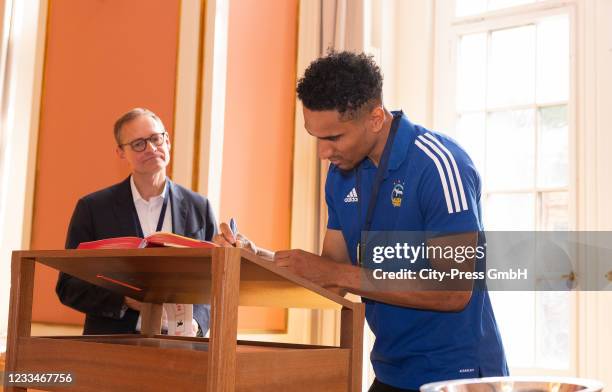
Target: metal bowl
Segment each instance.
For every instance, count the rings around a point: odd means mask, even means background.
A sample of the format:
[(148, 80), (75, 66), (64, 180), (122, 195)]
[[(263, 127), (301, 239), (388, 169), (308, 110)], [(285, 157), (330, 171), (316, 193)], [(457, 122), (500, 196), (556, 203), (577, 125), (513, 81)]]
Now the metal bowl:
[(603, 390), (603, 383), (595, 380), (560, 377), (487, 377), (489, 378), (463, 379), (444, 381), (426, 384), (420, 387), (420, 392), (573, 392), (577, 391), (586, 392), (599, 392)]

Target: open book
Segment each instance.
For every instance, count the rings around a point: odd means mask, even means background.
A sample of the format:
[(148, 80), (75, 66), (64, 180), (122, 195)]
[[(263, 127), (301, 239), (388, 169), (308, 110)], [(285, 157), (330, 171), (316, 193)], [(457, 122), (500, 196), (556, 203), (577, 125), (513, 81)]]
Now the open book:
[(131, 249), (151, 247), (168, 247), (191, 248), (211, 248), (219, 246), (214, 243), (208, 241), (198, 240), (166, 232), (156, 232), (144, 238), (134, 237), (121, 237), (111, 238), (94, 241), (80, 243), (77, 249)]

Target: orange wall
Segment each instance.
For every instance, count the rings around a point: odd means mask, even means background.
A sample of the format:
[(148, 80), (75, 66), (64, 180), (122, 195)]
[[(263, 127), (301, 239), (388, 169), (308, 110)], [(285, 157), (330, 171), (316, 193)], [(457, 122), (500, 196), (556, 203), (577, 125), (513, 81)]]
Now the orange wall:
[(236, 218), (240, 231), (246, 233), (259, 245), (273, 249), (287, 249), (290, 244), (292, 150), (294, 121), (297, 41), (298, 0), (240, 0), (231, 2), (230, 9), (226, 107), (220, 217), (226, 221), (232, 216)]
[[(49, 11), (37, 167), (31, 249), (63, 249), (69, 219), (79, 197), (122, 180), (129, 172), (114, 155), (114, 142), (112, 128), (115, 119), (130, 108), (138, 106), (148, 107), (159, 115), (167, 126), (173, 124), (175, 81), (178, 38), (179, 0), (137, 0), (121, 1), (51, 0)], [(33, 320), (51, 322), (81, 322), (82, 315), (61, 305), (55, 295), (56, 272), (37, 265)]]
[[(129, 172), (113, 155), (112, 123), (121, 114), (134, 106), (145, 106), (159, 114), (168, 128), (173, 123), (179, 12), (180, 0), (136, 0), (108, 1), (86, 0), (50, 0), (37, 168), (31, 249), (63, 249), (69, 218), (79, 197), (122, 180)], [(292, 146), (297, 22), (297, 1), (271, 0), (262, 1), (238, 0), (231, 3), (229, 31), (226, 126), (222, 191), (221, 218), (236, 217), (242, 231), (249, 233), (261, 245), (277, 249), (289, 247)], [(55, 295), (56, 271), (37, 265), (33, 322), (81, 323), (84, 316), (61, 305)], [(286, 322), (286, 312), (272, 309), (240, 308), (240, 330), (282, 329)]]
[[(227, 222), (231, 216), (236, 219), (240, 230), (245, 233), (259, 245), (272, 249), (287, 249), (290, 244), (291, 185), (294, 111), (297, 45), (298, 0), (237, 0), (231, 2), (229, 18), (225, 125), (220, 212), (219, 219)], [(262, 324), (274, 329), (283, 329), (287, 313), (283, 309), (245, 308), (239, 312), (240, 328), (244, 331), (262, 329)]]

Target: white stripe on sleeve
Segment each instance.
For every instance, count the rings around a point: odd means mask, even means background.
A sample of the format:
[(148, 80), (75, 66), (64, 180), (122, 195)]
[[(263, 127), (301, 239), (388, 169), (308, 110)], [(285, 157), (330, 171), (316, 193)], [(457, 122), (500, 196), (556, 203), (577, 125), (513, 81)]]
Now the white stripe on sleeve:
[(416, 139), (415, 143), (421, 150), (425, 152), (426, 155), (430, 157), (436, 166), (438, 171), (443, 189), (447, 207), (449, 214), (453, 213), (453, 209), (450, 197), (445, 173), (436, 155), (435, 155), (421, 143)]
[(451, 187), (450, 187), (455, 207), (455, 211), (461, 211), (461, 206), (459, 203), (458, 193), (455, 185), (454, 176), (447, 158), (440, 150), (437, 146), (426, 138), (423, 135), (418, 136), (419, 140), (428, 145), (433, 151), (435, 153), (441, 158), (443, 162), (449, 177)]
[(467, 202), (464, 188), (458, 168), (458, 166), (451, 152), (441, 143), (432, 135), (426, 132), (426, 136), (440, 146), (440, 148), (448, 154), (454, 169), (458, 184), (463, 210), (468, 210), (468, 206)]

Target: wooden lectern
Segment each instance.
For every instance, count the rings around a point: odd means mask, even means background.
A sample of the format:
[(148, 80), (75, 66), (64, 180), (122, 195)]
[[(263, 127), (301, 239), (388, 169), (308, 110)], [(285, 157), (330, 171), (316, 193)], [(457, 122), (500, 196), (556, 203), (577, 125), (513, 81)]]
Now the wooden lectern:
[[(70, 385), (43, 386), (39, 389), (58, 391), (277, 391), (361, 391), (361, 381), (364, 304), (351, 302), (246, 251), (234, 248), (196, 249), (149, 248), (145, 249), (112, 250), (14, 251), (12, 257), (12, 277), (6, 371), (71, 373), (75, 381)], [(145, 303), (141, 335), (30, 337), (35, 261)], [(322, 309), (331, 308), (341, 309), (341, 347), (237, 341), (237, 314), (239, 305)], [(210, 339), (160, 335), (162, 303), (211, 303)], [(11, 387), (7, 391), (25, 391), (25, 388)]]

